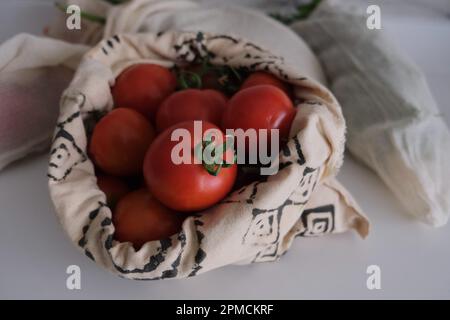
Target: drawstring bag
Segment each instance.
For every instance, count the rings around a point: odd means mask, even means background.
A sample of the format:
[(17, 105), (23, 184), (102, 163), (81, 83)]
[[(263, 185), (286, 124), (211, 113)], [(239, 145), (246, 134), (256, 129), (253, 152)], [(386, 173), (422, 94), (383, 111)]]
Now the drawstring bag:
[[(58, 122), (55, 130), (48, 170), (50, 194), (60, 221), (72, 242), (87, 256), (103, 267), (124, 278), (146, 280), (188, 277), (226, 265), (278, 260), (288, 249), (295, 237), (305, 237), (344, 232), (353, 228), (364, 238), (368, 233), (369, 223), (351, 196), (334, 178), (343, 160), (345, 133), (345, 124), (339, 104), (330, 92), (319, 83), (304, 76), (285, 64), (283, 58), (275, 55), (255, 44), (229, 35), (170, 31), (166, 32), (116, 35), (101, 42), (85, 55), (69, 87), (63, 94)], [(111, 209), (106, 205), (105, 195), (97, 186), (93, 165), (87, 153), (88, 134), (98, 116), (111, 110), (113, 106), (110, 88), (122, 70), (136, 63), (154, 63), (170, 68), (177, 64), (187, 64), (206, 58), (213, 64), (269, 72), (292, 85), (297, 112), (291, 128), (290, 139), (278, 156), (279, 171), (274, 175), (265, 177), (231, 193), (219, 203), (204, 211), (187, 216), (180, 232), (167, 239), (147, 242), (137, 252), (130, 243), (120, 243), (114, 240), (114, 228)]]

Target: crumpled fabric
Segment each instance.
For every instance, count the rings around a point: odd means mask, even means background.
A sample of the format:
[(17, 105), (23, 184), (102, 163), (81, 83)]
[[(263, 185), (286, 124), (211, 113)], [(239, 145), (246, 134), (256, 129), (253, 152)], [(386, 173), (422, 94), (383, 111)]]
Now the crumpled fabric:
[(83, 54), (87, 51), (88, 47), (83, 45), (76, 45), (53, 39), (43, 38), (25, 34), (20, 34), (5, 42), (0, 47), (0, 96), (1, 100), (0, 109), (0, 170), (12, 162), (36, 151), (48, 150), (59, 110), (59, 101), (63, 91), (68, 85)]
[(437, 227), (447, 224), (450, 211), (450, 134), (430, 91), (424, 75), (414, 63), (398, 50), (394, 44), (387, 39), (383, 30), (369, 30), (366, 26), (366, 6), (361, 6), (355, 1), (329, 0), (322, 3), (308, 20), (295, 23), (291, 27), (309, 44), (320, 60), (328, 79), (330, 88), (341, 104), (347, 123), (347, 146), (353, 156), (360, 160), (376, 172), (409, 213), (429, 225)]

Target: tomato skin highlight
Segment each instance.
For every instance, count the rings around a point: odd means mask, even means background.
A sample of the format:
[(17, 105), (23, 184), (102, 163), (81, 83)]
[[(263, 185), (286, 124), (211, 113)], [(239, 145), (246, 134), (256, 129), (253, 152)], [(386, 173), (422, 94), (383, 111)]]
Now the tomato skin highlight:
[(119, 200), (128, 193), (130, 192), (130, 188), (125, 181), (119, 178), (112, 176), (104, 174), (99, 174), (97, 177), (97, 184), (100, 190), (104, 192), (106, 196), (108, 206), (111, 208), (114, 208)]
[(120, 242), (131, 242), (136, 249), (138, 249), (147, 242), (150, 241), (165, 239), (180, 231), (184, 218), (184, 216), (165, 207), (150, 194), (147, 189), (143, 188), (132, 192), (128, 194), (119, 201), (113, 214), (113, 224), (115, 228), (114, 238)]
[[(231, 190), (236, 179), (237, 173), (237, 166), (234, 162), (230, 167), (221, 169), (216, 177), (207, 172), (203, 165), (194, 163), (194, 151), (198, 144), (202, 140), (195, 140), (194, 131), (194, 121), (187, 121), (171, 127), (162, 132), (155, 140), (147, 152), (144, 162), (144, 176), (148, 187), (151, 193), (161, 202), (168, 207), (178, 211), (189, 212), (197, 211), (205, 209), (215, 204), (224, 198)], [(171, 133), (178, 128), (186, 129), (190, 133), (191, 141), (191, 148), (190, 153), (191, 161), (189, 164), (183, 163), (176, 165), (171, 158), (172, 149), (180, 142), (176, 141), (171, 141)], [(219, 128), (210, 123), (202, 121), (202, 133), (209, 129), (214, 128), (221, 132)], [(233, 151), (228, 149), (225, 155), (225, 160), (230, 163), (233, 159)]]
[(246, 80), (242, 84), (239, 90), (243, 90), (252, 87), (260, 85), (272, 85), (282, 90), (289, 96), (291, 95), (291, 90), (288, 85), (271, 74), (264, 72), (255, 72), (249, 75)]
[(227, 99), (225, 95), (218, 91), (209, 89), (205, 90), (193, 89), (186, 89), (188, 90), (179, 91), (171, 95), (165, 100), (157, 111), (156, 120), (157, 131), (160, 132), (169, 127), (178, 123), (190, 120), (201, 120), (210, 122), (218, 126), (220, 126), (222, 115), (226, 107)]
[(137, 64), (125, 69), (116, 79), (115, 85), (111, 88), (115, 107), (131, 108), (141, 113), (148, 119), (153, 122), (155, 117), (156, 111), (163, 100), (175, 91), (177, 82), (173, 73), (168, 69), (158, 65), (152, 64)]
[(142, 173), (142, 165), (145, 154), (155, 136), (155, 132), (152, 126), (145, 117), (131, 109), (119, 108), (113, 110), (102, 118), (94, 128), (90, 142), (89, 149), (90, 156), (96, 165), (105, 173), (116, 176), (130, 176)]
[[(249, 129), (266, 129), (268, 130), (275, 129), (279, 130), (280, 145), (289, 138), (289, 133), (291, 125), (296, 113), (293, 103), (285, 93), (277, 87), (270, 85), (258, 85), (237, 92), (229, 101), (224, 113), (222, 121), (222, 128), (225, 133), (227, 129), (242, 129), (245, 131)], [(267, 139), (268, 147), (270, 144), (270, 130)], [(257, 133), (258, 141), (260, 135)]]

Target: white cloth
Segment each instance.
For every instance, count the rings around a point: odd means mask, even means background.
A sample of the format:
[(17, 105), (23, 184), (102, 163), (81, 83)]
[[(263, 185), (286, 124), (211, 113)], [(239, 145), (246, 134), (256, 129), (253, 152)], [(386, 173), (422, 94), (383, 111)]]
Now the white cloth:
[[(129, 279), (157, 279), (190, 277), (225, 265), (278, 260), (287, 250), (296, 236), (315, 236), (346, 231), (353, 228), (364, 238), (368, 233), (369, 223), (349, 194), (333, 178), (341, 165), (344, 151), (345, 123), (338, 103), (331, 93), (323, 86), (286, 65), (282, 59), (246, 40), (228, 36), (194, 32), (184, 33), (167, 31), (162, 33), (141, 33), (130, 35), (118, 35), (103, 41), (86, 54), (71, 84), (63, 95), (60, 113), (52, 147), (48, 174), (51, 197), (62, 225), (72, 241), (89, 257), (113, 273)], [(98, 189), (93, 165), (87, 155), (87, 141), (85, 125), (93, 111), (109, 111), (113, 105), (110, 87), (114, 82), (115, 76), (131, 64), (145, 62), (155, 63), (169, 67), (176, 62), (187, 63), (210, 56), (212, 64), (246, 67), (253, 71), (265, 70), (292, 84), (295, 98), (302, 102), (297, 105), (297, 114), (292, 124), (289, 143), (279, 156), (280, 171), (266, 180), (255, 182), (234, 192), (215, 206), (189, 217), (184, 221), (182, 231), (168, 239), (147, 242), (137, 253), (130, 243), (120, 243), (113, 240), (114, 229), (111, 210), (105, 204), (105, 195)]]
[(11, 162), (24, 156), (34, 151), (39, 151), (48, 149), (58, 112), (58, 105), (62, 92), (68, 85), (73, 75), (73, 71), (81, 58), (88, 48), (87, 46), (70, 44), (58, 40), (42, 38), (24, 34), (20, 34), (2, 44), (0, 48), (0, 95), (1, 99), (0, 110), (0, 170)]
[(415, 64), (397, 50), (394, 44), (385, 37), (382, 30), (369, 30), (366, 26), (365, 6), (358, 6), (356, 1), (329, 0), (322, 3), (308, 20), (296, 23), (292, 27), (313, 49), (321, 61), (331, 89), (341, 103), (348, 127), (347, 145), (352, 154), (366, 164), (376, 172), (400, 201), (410, 214), (433, 226), (442, 226), (447, 223), (450, 212), (450, 138), (449, 131), (429, 90), (425, 77)]

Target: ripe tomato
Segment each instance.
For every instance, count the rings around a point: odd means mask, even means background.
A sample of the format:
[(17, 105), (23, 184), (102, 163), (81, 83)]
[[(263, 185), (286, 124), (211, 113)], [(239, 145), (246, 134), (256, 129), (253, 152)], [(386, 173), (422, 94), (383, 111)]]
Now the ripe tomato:
[(147, 189), (143, 188), (132, 192), (128, 194), (120, 200), (113, 214), (113, 224), (115, 228), (115, 239), (121, 242), (132, 242), (134, 246), (137, 250), (148, 241), (159, 240), (167, 238), (176, 233), (180, 230), (184, 217), (181, 215), (165, 207), (150, 194)]
[(145, 154), (155, 135), (154, 129), (144, 116), (131, 109), (121, 108), (113, 110), (101, 119), (94, 128), (90, 143), (89, 150), (91, 156), (94, 162), (100, 169), (106, 173), (117, 176), (129, 176), (139, 174), (142, 170), (142, 165)]
[(114, 208), (118, 201), (125, 195), (130, 192), (130, 188), (124, 181), (119, 178), (108, 175), (102, 174), (97, 175), (97, 182), (98, 186), (105, 194), (107, 199), (107, 203), (110, 208)]
[(241, 90), (255, 86), (260, 85), (272, 85), (282, 90), (289, 96), (290, 96), (290, 88), (288, 84), (280, 80), (276, 77), (271, 74), (263, 72), (255, 72), (250, 75), (243, 83), (240, 88)]
[[(196, 211), (205, 209), (213, 205), (225, 197), (231, 190), (236, 178), (237, 172), (237, 165), (234, 163), (230, 166), (226, 168), (221, 168), (216, 176), (210, 174), (202, 163), (194, 163), (195, 159), (199, 160), (196, 150), (201, 143), (202, 137), (197, 137), (194, 135), (195, 129), (194, 121), (187, 121), (178, 124), (167, 129), (158, 136), (147, 152), (144, 162), (144, 177), (151, 193), (160, 201), (167, 206), (178, 211)], [(171, 136), (174, 129), (185, 129), (189, 134), (189, 140), (190, 148), (187, 152), (188, 163), (175, 164), (172, 158), (172, 149), (181, 142), (171, 141)], [(209, 129), (216, 129), (221, 138), (225, 141), (224, 135), (219, 128), (210, 123), (202, 121), (202, 135)], [(229, 163), (233, 161), (233, 150), (227, 150), (224, 157), (225, 161)]]
[(112, 93), (115, 107), (132, 108), (146, 116), (149, 120), (153, 121), (157, 109), (165, 98), (175, 91), (176, 85), (176, 78), (168, 69), (158, 65), (152, 64), (138, 64), (125, 69), (117, 78), (115, 84), (112, 89)]
[(188, 90), (179, 91), (171, 95), (165, 100), (157, 111), (156, 120), (157, 131), (160, 132), (173, 125), (188, 120), (202, 120), (210, 122), (216, 125), (220, 125), (222, 115), (227, 103), (227, 98), (220, 91), (212, 90), (186, 89)]
[[(223, 116), (222, 125), (223, 130), (230, 129), (243, 129), (244, 131), (250, 129), (268, 129), (279, 129), (280, 145), (289, 138), (290, 127), (296, 112), (291, 100), (284, 92), (275, 86), (267, 85), (259, 85), (242, 90), (238, 92), (230, 99)], [(270, 146), (270, 130), (268, 133), (268, 146)], [(258, 139), (260, 134), (257, 134)]]

